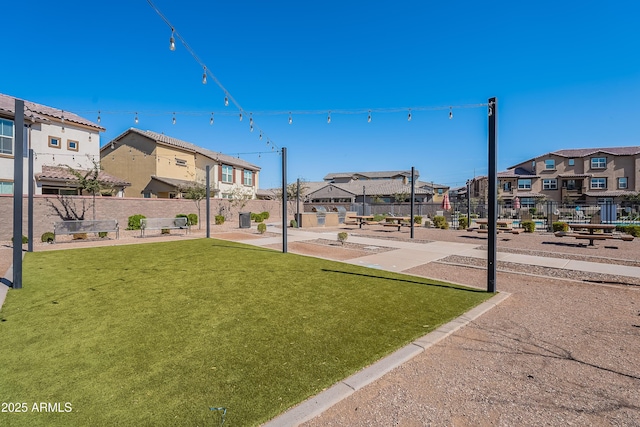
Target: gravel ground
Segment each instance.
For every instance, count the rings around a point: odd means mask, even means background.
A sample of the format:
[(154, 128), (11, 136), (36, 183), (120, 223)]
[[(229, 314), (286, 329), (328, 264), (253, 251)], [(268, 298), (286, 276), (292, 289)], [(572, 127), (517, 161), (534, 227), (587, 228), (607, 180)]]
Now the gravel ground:
[[(587, 283), (560, 277), (561, 270), (517, 266), (498, 262), (497, 290), (511, 293), (511, 297), (467, 326), (363, 389), (358, 391), (309, 422), (305, 426), (564, 426), (640, 426), (640, 290), (638, 286)], [(596, 262), (636, 264), (640, 262), (640, 240), (602, 244), (592, 248), (581, 247), (546, 233), (498, 236), (498, 251), (522, 251), (540, 256), (572, 257)], [(412, 268), (407, 273), (486, 288), (486, 276), (467, 258), (452, 256), (444, 260)], [(289, 251), (335, 259), (357, 256), (366, 249), (352, 246), (339, 247), (324, 238), (310, 243), (289, 243)], [(415, 229), (416, 241), (454, 241), (486, 245), (486, 237), (464, 231)], [(179, 235), (144, 239), (121, 235), (121, 241), (73, 242), (57, 245), (36, 245), (36, 250), (59, 249), (100, 244), (140, 243), (185, 238)], [(341, 227), (334, 230), (389, 239), (409, 239), (408, 232)], [(255, 231), (229, 229), (211, 236), (234, 239), (259, 237)], [(10, 246), (0, 244), (0, 271), (5, 271), (11, 258)], [(576, 279), (600, 280), (596, 275), (581, 273)], [(191, 237), (202, 237), (202, 233), (192, 233)], [(506, 269), (524, 270), (512, 273)]]

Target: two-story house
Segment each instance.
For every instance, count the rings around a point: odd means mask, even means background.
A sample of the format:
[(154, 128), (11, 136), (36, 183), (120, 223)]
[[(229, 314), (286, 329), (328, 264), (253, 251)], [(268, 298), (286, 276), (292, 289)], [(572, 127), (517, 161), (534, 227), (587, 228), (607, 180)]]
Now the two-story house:
[(236, 198), (240, 196), (255, 199), (259, 181), (259, 167), (241, 159), (205, 149), (191, 143), (159, 133), (130, 128), (102, 147), (100, 151), (102, 165), (105, 170), (115, 175), (125, 177), (131, 184), (131, 188), (127, 190), (127, 195), (131, 197), (156, 198), (180, 198), (185, 188), (198, 184), (204, 185), (206, 181), (206, 167), (210, 166), (210, 185), (214, 196), (224, 198)]
[[(34, 150), (34, 168), (35, 194), (80, 194), (78, 181), (68, 169), (72, 168), (81, 173), (92, 170), (99, 161), (100, 133), (106, 129), (73, 113), (24, 100), (24, 151), (26, 157), (28, 149)], [(0, 94), (0, 194), (13, 194), (16, 131), (14, 122), (16, 97)], [(98, 178), (101, 182), (113, 190), (113, 194), (121, 195), (128, 183), (101, 170)], [(28, 183), (32, 182), (28, 176), (28, 158), (23, 159), (23, 193), (28, 194)]]
[(590, 204), (621, 203), (625, 196), (637, 195), (640, 190), (640, 145), (630, 147), (620, 147), (559, 150), (541, 155), (513, 166), (498, 174), (499, 185), (498, 190), (500, 198), (505, 206), (512, 206), (517, 196), (521, 207), (534, 207), (537, 200), (553, 201), (558, 203), (581, 204)]

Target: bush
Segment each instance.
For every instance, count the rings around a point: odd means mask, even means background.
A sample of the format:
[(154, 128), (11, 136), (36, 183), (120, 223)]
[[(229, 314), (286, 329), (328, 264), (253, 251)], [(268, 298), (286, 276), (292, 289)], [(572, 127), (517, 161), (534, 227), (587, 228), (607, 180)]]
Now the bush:
[(534, 221), (529, 221), (523, 221), (521, 224), (521, 225), (524, 230), (524, 232), (531, 233), (533, 233), (535, 230), (536, 225)]
[(373, 221), (378, 222), (383, 221), (386, 217), (386, 215), (379, 214), (375, 214), (374, 216), (373, 214)]
[(461, 216), (459, 217), (458, 218), (458, 229), (466, 229), (468, 226), (468, 220), (466, 216)]
[(294, 219), (290, 221), (290, 227), (293, 228), (298, 228), (298, 225), (295, 219)]
[(257, 229), (260, 234), (264, 234), (266, 232), (267, 228), (266, 224), (264, 223), (259, 223), (257, 227)]
[(264, 220), (262, 213), (251, 213), (250, 216), (251, 216), (251, 220), (255, 222), (262, 223)]
[(101, 238), (106, 238), (108, 234), (108, 232), (98, 232), (98, 236)]
[(449, 225), (444, 216), (440, 216), (436, 215), (435, 217), (434, 215), (433, 221), (434, 227), (442, 229), (448, 229)]
[(554, 232), (561, 231), (565, 232), (569, 230), (569, 227), (567, 223), (563, 222), (553, 222), (552, 225), (552, 229)]
[(187, 218), (187, 225), (191, 225), (189, 223), (188, 216), (185, 214), (178, 214), (174, 217), (179, 218)]
[[(28, 242), (28, 238), (26, 236), (22, 235), (22, 244), (27, 244)], [(11, 241), (13, 244), (14, 239), (12, 236)]]
[(146, 216), (139, 214), (135, 214), (137, 215), (133, 215), (128, 218), (128, 225), (127, 230), (139, 230), (140, 228), (140, 220), (144, 218), (146, 218)]
[(636, 225), (617, 225), (616, 230), (624, 233), (629, 234), (635, 237), (640, 237), (640, 226)]
[(414, 224), (422, 224), (422, 216), (414, 216)]
[(161, 229), (161, 234), (170, 234), (170, 229)]
[(216, 225), (220, 225), (224, 224), (225, 220), (225, 219), (224, 215), (216, 215), (215, 218), (215, 223)]
[(193, 226), (198, 225), (198, 215), (194, 213), (191, 213), (187, 215), (188, 221), (188, 225)]
[(338, 241), (343, 245), (345, 244), (343, 243), (347, 240), (348, 236), (348, 233), (344, 232), (339, 232), (337, 236)]
[(262, 216), (264, 220), (268, 220), (270, 217), (270, 213), (268, 211), (264, 211), (261, 213), (261, 217)]
[(41, 237), (41, 241), (47, 243), (51, 243), (54, 241), (55, 237), (54, 233), (52, 232), (44, 232)]

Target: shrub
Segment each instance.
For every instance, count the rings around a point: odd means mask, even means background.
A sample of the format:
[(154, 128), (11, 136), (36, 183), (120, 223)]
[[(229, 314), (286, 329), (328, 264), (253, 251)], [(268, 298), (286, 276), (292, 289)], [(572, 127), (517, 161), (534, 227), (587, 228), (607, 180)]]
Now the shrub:
[(215, 218), (215, 224), (217, 225), (221, 225), (225, 222), (225, 218), (224, 215), (216, 215)]
[[(28, 242), (28, 238), (26, 236), (22, 235), (21, 241), (22, 239), (22, 244), (27, 244)], [(13, 244), (14, 239), (12, 236), (11, 241)]]
[(54, 241), (55, 237), (54, 233), (52, 232), (44, 232), (41, 237), (41, 241), (47, 243), (51, 243)]
[(170, 229), (161, 229), (161, 234), (170, 234)]
[(268, 220), (270, 217), (270, 213), (267, 211), (263, 211), (261, 214), (261, 216), (265, 219), (263, 220)]
[(414, 216), (414, 224), (422, 224), (422, 216)]
[(98, 232), (98, 236), (101, 238), (106, 238), (108, 234), (108, 232)]
[(373, 221), (378, 222), (379, 222), (385, 219), (386, 215), (379, 214), (375, 214), (374, 216), (373, 214)]
[(179, 218), (187, 218), (187, 225), (191, 225), (189, 223), (188, 216), (185, 214), (178, 214), (174, 217)]
[(348, 236), (348, 233), (344, 232), (339, 232), (337, 236), (338, 241), (343, 245), (345, 244), (343, 243), (347, 240)]
[(640, 237), (640, 226), (636, 225), (618, 225), (616, 228), (617, 231), (624, 232), (624, 233), (629, 234), (635, 237)]
[(448, 229), (449, 225), (444, 216), (440, 216), (436, 215), (435, 217), (434, 215), (433, 221), (434, 227), (442, 229)]
[(192, 225), (193, 226), (198, 225), (198, 215), (194, 213), (191, 213), (187, 215), (188, 221), (188, 225)]
[(266, 224), (264, 223), (260, 223), (259, 225), (258, 223), (257, 229), (260, 234), (264, 234), (266, 232), (267, 228)]
[(83, 240), (87, 239), (87, 233), (75, 233), (77, 234), (73, 234), (72, 239), (73, 240)]
[(290, 221), (290, 227), (293, 228), (298, 228), (298, 225), (295, 219), (294, 219)]
[(553, 222), (552, 225), (552, 230), (555, 232), (559, 231), (563, 231), (565, 232), (569, 230), (569, 227), (567, 223), (563, 222)]
[(533, 216), (535, 216), (537, 211), (538, 210), (534, 207), (535, 208), (529, 208), (529, 213)]
[(140, 221), (142, 218), (146, 218), (146, 216), (139, 214), (135, 214), (137, 215), (133, 215), (128, 218), (128, 225), (127, 230), (139, 230), (140, 228)]
[(461, 216), (459, 217), (458, 218), (458, 229), (466, 229), (468, 226), (468, 220), (466, 216)]
[(264, 220), (262, 213), (251, 213), (250, 216), (251, 216), (251, 220), (255, 222), (262, 223)]
[(521, 224), (521, 225), (525, 232), (529, 233), (533, 233), (535, 230), (535, 223), (536, 222), (528, 220), (530, 221), (523, 221)]

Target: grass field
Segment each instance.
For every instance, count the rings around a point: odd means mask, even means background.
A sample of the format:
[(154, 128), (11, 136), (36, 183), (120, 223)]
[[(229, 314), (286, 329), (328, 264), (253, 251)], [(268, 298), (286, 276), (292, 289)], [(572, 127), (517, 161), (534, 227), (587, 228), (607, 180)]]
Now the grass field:
[[(225, 426), (243, 426), (259, 424), (452, 319), (491, 296), (483, 292), (409, 276), (212, 239), (28, 253), (24, 260), (23, 290), (10, 290), (0, 315), (0, 400), (9, 412), (0, 412), (0, 425), (41, 426), (136, 426), (219, 425), (220, 414), (209, 407), (227, 407)], [(50, 404), (44, 413), (33, 409), (42, 402)], [(17, 414), (15, 408), (28, 409)]]

